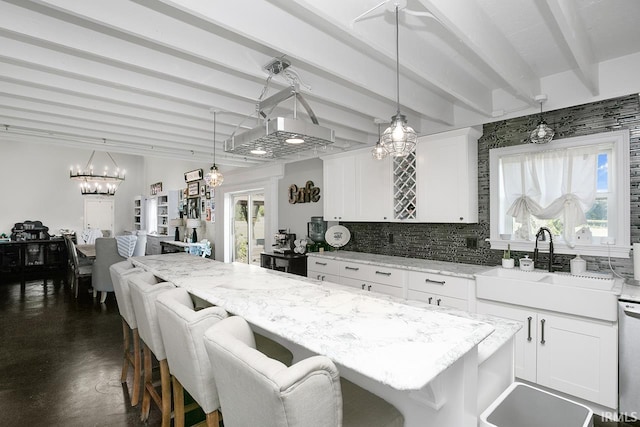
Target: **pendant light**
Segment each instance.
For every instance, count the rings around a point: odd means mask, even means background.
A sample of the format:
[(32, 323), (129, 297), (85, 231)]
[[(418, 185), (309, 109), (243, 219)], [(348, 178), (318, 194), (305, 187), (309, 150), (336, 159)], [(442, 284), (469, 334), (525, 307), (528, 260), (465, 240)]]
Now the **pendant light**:
[(535, 97), (535, 100), (540, 103), (540, 118), (539, 122), (537, 126), (530, 134), (530, 142), (538, 144), (544, 144), (549, 143), (552, 139), (554, 135), (553, 129), (549, 127), (542, 117), (542, 104), (547, 100), (547, 96), (542, 94)]
[(209, 173), (205, 177), (205, 182), (211, 187), (215, 187), (219, 186), (223, 183), (224, 179), (223, 175), (218, 169), (216, 163), (216, 111), (213, 111), (214, 119), (213, 144), (213, 164), (211, 168)]
[(382, 135), (381, 142), (384, 148), (391, 157), (404, 157), (414, 150), (417, 142), (417, 134), (411, 127), (407, 126), (407, 121), (405, 116), (401, 114), (400, 110), (399, 67), (399, 22), (398, 18), (399, 12), (398, 2), (396, 2), (395, 7), (396, 39), (396, 80), (397, 102), (397, 113), (392, 117), (390, 126), (386, 129)]
[(376, 124), (377, 122), (378, 128), (378, 141), (377, 141), (375, 146), (372, 151), (372, 155), (374, 159), (379, 160), (385, 159), (388, 154), (381, 142), (380, 126), (380, 122), (377, 121), (380, 119), (376, 119)]

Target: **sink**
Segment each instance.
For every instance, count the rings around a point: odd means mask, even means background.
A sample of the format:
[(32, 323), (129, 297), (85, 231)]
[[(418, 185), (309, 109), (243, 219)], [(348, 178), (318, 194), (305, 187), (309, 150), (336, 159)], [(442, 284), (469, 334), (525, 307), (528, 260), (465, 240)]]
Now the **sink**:
[(477, 298), (513, 304), (609, 321), (617, 321), (617, 298), (620, 293), (623, 281), (604, 274), (592, 274), (577, 276), (573, 276), (567, 273), (552, 273), (540, 271), (525, 271), (518, 269), (506, 269), (499, 267), (475, 275)]

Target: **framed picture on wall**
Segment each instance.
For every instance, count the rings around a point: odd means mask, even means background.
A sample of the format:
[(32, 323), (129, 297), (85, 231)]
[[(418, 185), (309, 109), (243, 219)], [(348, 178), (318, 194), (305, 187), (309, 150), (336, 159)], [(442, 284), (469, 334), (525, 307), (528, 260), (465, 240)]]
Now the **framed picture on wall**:
[(200, 199), (198, 198), (190, 198), (188, 199), (187, 208), (187, 218), (192, 219), (197, 219), (201, 217), (200, 214), (199, 203), (200, 205)]
[(200, 188), (200, 195), (201, 197), (205, 197), (206, 191), (206, 186), (204, 185), (203, 184)]
[(198, 181), (194, 182), (190, 182), (187, 187), (188, 191), (187, 195), (190, 197), (197, 196), (201, 195), (200, 194), (200, 190), (199, 183)]

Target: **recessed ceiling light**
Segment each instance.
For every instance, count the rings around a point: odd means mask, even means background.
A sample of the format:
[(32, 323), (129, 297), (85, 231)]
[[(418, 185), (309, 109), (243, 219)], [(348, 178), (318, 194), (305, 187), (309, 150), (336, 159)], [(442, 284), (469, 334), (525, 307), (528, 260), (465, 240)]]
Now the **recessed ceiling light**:
[(263, 155), (267, 153), (267, 152), (264, 148), (260, 147), (256, 147), (249, 152), (256, 155)]
[(296, 137), (289, 138), (285, 140), (287, 143), (292, 144), (301, 144), (305, 142), (303, 138), (299, 137), (296, 136)]

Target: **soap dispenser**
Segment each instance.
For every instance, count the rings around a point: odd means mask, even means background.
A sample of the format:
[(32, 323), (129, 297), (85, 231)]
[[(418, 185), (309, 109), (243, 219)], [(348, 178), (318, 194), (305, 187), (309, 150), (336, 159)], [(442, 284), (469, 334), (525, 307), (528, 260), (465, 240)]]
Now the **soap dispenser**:
[(583, 274), (586, 272), (586, 262), (585, 260), (581, 258), (579, 254), (577, 254), (575, 258), (573, 258), (570, 262), (570, 271), (572, 275), (576, 275)]

